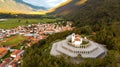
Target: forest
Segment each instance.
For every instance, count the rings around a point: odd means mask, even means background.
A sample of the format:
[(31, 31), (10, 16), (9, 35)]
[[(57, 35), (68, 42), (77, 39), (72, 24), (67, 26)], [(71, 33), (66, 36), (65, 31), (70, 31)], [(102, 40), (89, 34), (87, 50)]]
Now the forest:
[[(49, 36), (47, 39), (39, 41), (40, 42), (36, 44), (30, 48), (26, 49), (26, 52), (23, 59), (23, 63), (19, 66), (24, 67), (35, 67), (33, 66), (40, 67), (118, 67), (120, 63), (120, 54), (119, 50), (116, 50), (120, 48), (118, 47), (117, 46), (112, 44), (113, 45), (110, 45), (114, 47), (108, 47), (109, 49), (106, 57), (105, 58), (89, 59), (85, 59), (85, 61), (79, 64), (76, 64), (72, 62), (67, 62), (72, 60), (69, 58), (71, 57), (62, 57), (64, 56), (59, 57), (55, 57), (50, 55), (50, 51), (51, 49), (52, 43), (56, 42), (56, 41), (64, 39), (65, 37), (73, 32), (78, 33), (78, 32), (77, 30), (73, 31), (68, 31), (54, 34)], [(82, 30), (81, 33), (80, 31), (79, 33), (83, 34)], [(84, 33), (87, 34), (89, 33)]]

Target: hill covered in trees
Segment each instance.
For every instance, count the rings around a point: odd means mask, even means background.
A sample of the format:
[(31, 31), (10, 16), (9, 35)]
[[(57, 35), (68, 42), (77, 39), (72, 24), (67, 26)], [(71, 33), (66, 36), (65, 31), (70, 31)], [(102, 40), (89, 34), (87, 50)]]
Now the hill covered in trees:
[[(59, 8), (55, 11), (52, 13), (51, 14), (59, 16), (63, 16), (65, 18), (69, 20), (74, 20), (76, 22), (80, 22), (85, 23), (83, 22), (90, 23), (90, 22), (94, 23), (99, 20), (108, 21), (106, 22), (110, 21), (113, 21), (113, 19), (117, 21), (118, 20), (120, 20), (120, 12), (119, 14), (120, 8), (120, 4), (119, 6), (120, 1), (118, 0), (113, 0), (115, 1), (111, 0), (99, 0), (101, 1), (93, 0), (85, 0), (87, 1), (81, 0), (72, 0), (73, 1), (68, 4), (64, 6)], [(79, 3), (81, 1), (81, 2), (79, 5), (76, 3)], [(83, 1), (85, 2), (82, 3), (82, 1)]]
[[(120, 1), (118, 0), (98, 0), (100, 1), (96, 0), (87, 0), (82, 3), (78, 5), (79, 4), (75, 4), (80, 2), (80, 0), (71, 0), (73, 1), (68, 4), (62, 7), (58, 8), (55, 12), (51, 13), (51, 14), (65, 18), (65, 19), (73, 21), (73, 25), (78, 28), (83, 28), (87, 29), (92, 30), (92, 32), (100, 33), (100, 32), (102, 33), (100, 37), (99, 35), (101, 34), (97, 35), (101, 38), (99, 40), (97, 37), (96, 41), (104, 44), (109, 44), (108, 43), (113, 42), (111, 41), (109, 41), (106, 43), (107, 41), (106, 40), (110, 39), (112, 40), (112, 39), (111, 37), (107, 37), (107, 34), (108, 35), (113, 36), (113, 40), (114, 39), (119, 41), (116, 42), (119, 42), (120, 40), (120, 28), (119, 30), (120, 24), (120, 11), (119, 13), (120, 9)], [(105, 37), (102, 35), (106, 35)], [(117, 45), (119, 44), (120, 47), (120, 43), (117, 44)], [(84, 1), (82, 0), (81, 0), (81, 2)], [(107, 39), (105, 38), (109, 38)]]
[[(68, 31), (60, 33), (53, 34), (49, 36), (46, 40), (43, 40), (38, 43), (31, 48), (28, 48), (25, 54), (23, 60), (23, 64), (22, 62), (21, 67), (35, 67), (33, 66), (40, 67), (119, 67), (120, 65), (120, 29), (120, 4), (119, 6), (120, 2), (119, 0), (88, 0), (82, 3), (80, 3), (80, 0), (73, 0), (70, 3), (57, 9), (55, 12), (51, 13), (53, 15), (64, 18), (65, 20), (69, 20), (73, 21), (73, 26), (77, 27), (72, 31)], [(87, 59), (83, 62), (79, 64), (76, 64), (65, 61), (66, 59), (69, 60), (71, 59), (69, 57), (65, 58), (63, 57), (57, 58), (50, 55), (50, 50), (53, 42), (54, 42), (57, 40), (65, 38), (68, 35), (72, 33), (72, 32), (87, 35), (93, 35), (89, 37), (92, 40), (105, 45), (107, 47), (108, 51), (107, 56), (104, 58), (91, 59)]]

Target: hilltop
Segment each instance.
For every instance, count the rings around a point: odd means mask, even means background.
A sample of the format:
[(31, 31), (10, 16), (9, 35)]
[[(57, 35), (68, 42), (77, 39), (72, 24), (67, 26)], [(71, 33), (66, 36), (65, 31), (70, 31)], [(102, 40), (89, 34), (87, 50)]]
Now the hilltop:
[[(118, 0), (98, 0), (100, 1), (96, 0), (73, 0), (68, 4), (67, 4), (64, 6), (57, 9), (55, 9), (57, 10), (51, 13), (51, 14), (56, 16), (60, 16), (68, 20), (70, 20), (74, 22), (73, 24), (78, 28), (81, 28), (82, 27), (85, 31), (88, 27), (90, 31), (92, 29), (93, 32), (98, 32), (103, 31), (101, 32), (105, 31), (104, 32), (107, 36), (109, 33), (108, 34), (106, 33), (105, 32), (110, 32), (114, 34), (112, 35), (116, 35), (112, 37), (116, 37), (116, 40), (117, 38), (119, 43), (120, 39), (120, 29), (117, 27), (120, 27), (120, 4), (119, 6), (120, 1)], [(98, 40), (101, 44), (102, 43), (106, 44), (106, 40), (108, 40), (103, 38), (103, 37), (100, 37), (104, 39), (101, 43), (100, 40)], [(84, 30), (83, 32), (85, 32)]]

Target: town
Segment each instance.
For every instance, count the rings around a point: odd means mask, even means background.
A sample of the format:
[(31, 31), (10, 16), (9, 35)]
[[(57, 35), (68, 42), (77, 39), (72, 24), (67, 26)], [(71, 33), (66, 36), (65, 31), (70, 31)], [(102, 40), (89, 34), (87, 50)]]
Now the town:
[[(26, 48), (30, 47), (34, 44), (43, 39), (45, 39), (50, 35), (54, 33), (62, 32), (64, 31), (71, 30), (73, 29), (72, 24), (71, 22), (67, 21), (67, 24), (65, 26), (55, 23), (49, 23), (51, 24), (46, 23), (42, 24), (42, 23), (27, 25), (28, 26), (19, 26), (15, 28), (7, 30), (3, 29), (0, 29), (0, 67), (17, 67), (21, 62), (22, 57), (23, 59), (23, 54), (25, 53), (25, 49), (22, 48), (24, 47)], [(25, 41), (25, 45), (24, 45), (19, 48), (11, 48), (14, 46), (6, 45), (2, 45), (1, 42), (7, 42), (7, 40), (5, 41), (6, 38), (13, 39), (13, 38), (16, 39), (18, 38), (14, 37), (15, 36), (18, 35), (26, 38), (24, 39), (28, 41)], [(21, 45), (19, 44), (15, 45), (17, 46)], [(7, 56), (8, 55), (10, 56)]]

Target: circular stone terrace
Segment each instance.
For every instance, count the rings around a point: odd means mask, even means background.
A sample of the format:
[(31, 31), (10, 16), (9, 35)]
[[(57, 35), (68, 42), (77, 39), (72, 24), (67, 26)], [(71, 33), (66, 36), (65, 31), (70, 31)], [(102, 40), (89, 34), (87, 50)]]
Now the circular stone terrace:
[(89, 42), (83, 45), (82, 43), (79, 47), (75, 47), (75, 46), (71, 44), (69, 40), (71, 39), (71, 35), (69, 36), (64, 40), (54, 43), (51, 50), (50, 54), (54, 56), (56, 56), (64, 54), (66, 55), (74, 58), (79, 56), (80, 54), (82, 58), (93, 58), (102, 57), (104, 54), (104, 57), (106, 53), (106, 49), (104, 47), (97, 43), (92, 41), (88, 40)]

